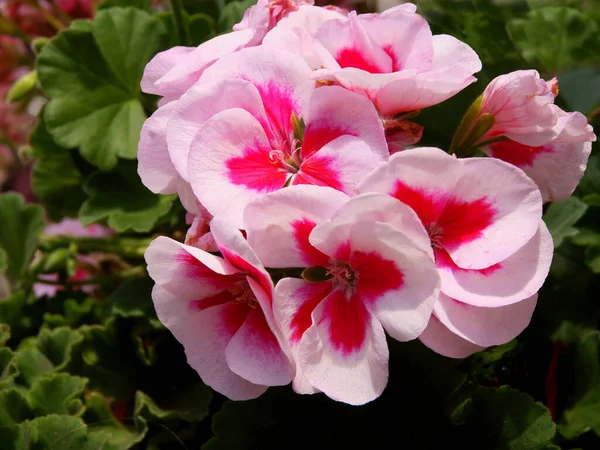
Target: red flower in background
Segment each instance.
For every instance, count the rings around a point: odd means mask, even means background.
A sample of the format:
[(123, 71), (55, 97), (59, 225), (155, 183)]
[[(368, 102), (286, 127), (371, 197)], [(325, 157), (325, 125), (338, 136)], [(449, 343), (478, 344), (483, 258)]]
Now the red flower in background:
[(56, 6), (71, 17), (74, 18), (88, 18), (93, 16), (94, 10), (93, 0), (55, 0)]

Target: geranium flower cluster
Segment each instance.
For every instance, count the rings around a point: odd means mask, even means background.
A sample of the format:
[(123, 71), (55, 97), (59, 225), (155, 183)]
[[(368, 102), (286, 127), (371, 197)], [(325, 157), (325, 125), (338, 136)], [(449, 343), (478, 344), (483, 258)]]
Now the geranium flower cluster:
[[(473, 49), (449, 35), (434, 35), (413, 4), (405, 4), (378, 14), (358, 14), (335, 8), (319, 8), (305, 2), (260, 0), (230, 32), (194, 48), (177, 47), (157, 55), (147, 66), (142, 84), (145, 91), (162, 96), (159, 109), (144, 124), (139, 145), (139, 174), (147, 187), (157, 193), (179, 193), (191, 225), (184, 244), (164, 236), (156, 239), (145, 253), (149, 272), (156, 284), (152, 295), (159, 318), (183, 345), (189, 362), (207, 384), (232, 399), (253, 399), (271, 386), (291, 383), (300, 394), (321, 392), (338, 401), (359, 405), (377, 398), (387, 385), (389, 356), (386, 335), (401, 342), (416, 339), (445, 356), (464, 357), (486, 347), (507, 342), (519, 334), (529, 322), (552, 258), (553, 241), (542, 219), (542, 202), (568, 197), (581, 178), (595, 135), (581, 114), (564, 112), (552, 103), (557, 92), (556, 80), (546, 82), (533, 70), (497, 77), (468, 111), (452, 142), (450, 154), (439, 148), (414, 147), (424, 130), (408, 119), (422, 109), (444, 101), (475, 81), (474, 75), (482, 66)], [(478, 148), (491, 156), (466, 158)]]

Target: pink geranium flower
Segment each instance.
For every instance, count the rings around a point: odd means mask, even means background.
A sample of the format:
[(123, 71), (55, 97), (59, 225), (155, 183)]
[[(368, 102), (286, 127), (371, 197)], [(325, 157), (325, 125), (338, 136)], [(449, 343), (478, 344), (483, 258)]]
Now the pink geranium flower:
[(536, 146), (527, 145), (511, 140), (506, 140), (494, 143), (484, 148), (483, 151), (490, 156), (503, 160), (520, 168), (536, 182), (542, 194), (544, 202), (557, 201), (567, 198), (572, 194), (582, 177), (586, 168), (592, 145), (596, 137), (585, 116), (578, 112), (568, 113), (559, 110), (556, 129), (560, 130), (557, 136), (545, 144)]
[[(448, 35), (433, 36), (425, 19), (414, 13), (414, 4), (409, 7), (398, 7), (381, 14), (358, 15), (352, 11), (347, 18), (342, 16), (331, 20), (320, 20), (314, 25), (308, 20), (292, 22), (302, 10), (292, 14), (272, 31), (277, 37), (265, 37), (265, 43), (277, 45), (277, 40), (291, 44), (293, 50), (305, 55), (315, 69), (315, 56), (324, 69), (314, 72), (313, 78), (322, 81), (335, 83), (370, 98), (383, 116), (392, 116), (400, 113), (418, 110), (444, 101), (475, 81), (473, 74), (481, 69), (481, 62), (473, 50), (467, 45)], [(293, 33), (301, 37), (303, 45), (293, 45)], [(313, 37), (314, 44), (309, 44), (306, 33)], [(310, 22), (311, 27), (299, 26)]]
[(348, 200), (347, 196), (330, 188), (314, 186), (294, 186), (259, 198), (249, 204), (243, 215), (249, 243), (268, 267), (307, 267), (305, 279), (284, 278), (276, 285), (275, 314), (292, 349), (297, 366), (294, 387), (300, 393), (323, 392), (333, 399), (352, 404), (363, 404), (379, 396), (386, 386), (388, 374), (388, 350), (385, 339), (384, 329), (394, 338), (403, 341), (414, 339), (422, 332), (428, 322), (433, 304), (438, 294), (438, 280), (426, 232), (413, 212), (396, 200), (383, 195), (365, 195)]
[(498, 76), (488, 84), (482, 95), (479, 116), (490, 113), (494, 118), (494, 122), (491, 128), (481, 137), (480, 141), (502, 136), (525, 145), (534, 146), (543, 145), (557, 136), (558, 132), (556, 128), (560, 109), (553, 104), (558, 88), (556, 78), (548, 82), (542, 80), (536, 70), (520, 70), (511, 73)]
[(168, 125), (167, 140), (169, 153), (179, 175), (189, 182), (195, 195), (211, 214), (222, 216), (238, 227), (242, 226), (242, 211), (247, 203), (258, 196), (293, 184), (312, 184), (330, 186), (350, 194), (363, 176), (388, 156), (383, 127), (373, 106), (367, 99), (338, 87), (323, 87), (315, 91), (314, 82), (310, 80), (310, 69), (303, 59), (291, 53), (264, 48), (246, 49), (223, 58), (204, 73), (200, 81), (178, 101)]
[(436, 303), (430, 325), (420, 339), (427, 345), (446, 356), (461, 357), (488, 346), (504, 343), (518, 335), (528, 324), (536, 304), (537, 292), (548, 274), (553, 250), (552, 239), (541, 219), (542, 209), (541, 195), (534, 182), (521, 171), (498, 160), (482, 158), (457, 159), (438, 149), (422, 148), (406, 151), (393, 155), (388, 162), (369, 174), (359, 187), (359, 191), (384, 193), (396, 198), (413, 209), (427, 230), (435, 256), (435, 261), (441, 280), (441, 295)]
[(260, 395), (270, 386), (287, 384), (293, 379), (293, 368), (279, 341), (279, 332), (274, 323), (272, 309), (273, 287), (270, 277), (240, 232), (219, 219), (211, 221), (211, 231), (222, 257), (216, 256), (194, 247), (180, 243), (165, 237), (160, 237), (153, 241), (146, 253), (149, 273), (156, 283), (152, 294), (157, 314), (161, 321), (184, 346), (188, 362), (199, 374), (205, 383), (231, 399), (240, 400), (254, 398)]

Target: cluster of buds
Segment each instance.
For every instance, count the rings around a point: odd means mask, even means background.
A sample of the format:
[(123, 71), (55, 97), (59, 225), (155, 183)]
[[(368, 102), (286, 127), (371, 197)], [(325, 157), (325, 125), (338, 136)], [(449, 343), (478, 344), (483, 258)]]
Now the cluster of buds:
[[(399, 341), (419, 339), (434, 351), (450, 357), (464, 357), (485, 348), (512, 340), (528, 325), (552, 260), (553, 241), (542, 219), (542, 203), (570, 196), (582, 175), (595, 135), (582, 114), (565, 112), (552, 103), (557, 92), (555, 79), (545, 83), (534, 70), (517, 72), (495, 78), (466, 114), (447, 152), (439, 148), (416, 147), (424, 129), (409, 120), (421, 109), (443, 102), (474, 82), (482, 63), (471, 47), (448, 35), (434, 35), (413, 4), (404, 4), (377, 14), (358, 14), (337, 8), (319, 8), (307, 2), (260, 0), (230, 32), (194, 48), (176, 47), (157, 55), (147, 66), (141, 86), (146, 92), (162, 96), (159, 109), (144, 124), (139, 145), (139, 175), (153, 193), (179, 193), (191, 225), (184, 244), (164, 236), (156, 239), (145, 253), (149, 272), (154, 281), (153, 300), (160, 320), (184, 346), (188, 361), (206, 383), (233, 400), (254, 398), (271, 386), (291, 383), (298, 394), (321, 392), (338, 401), (359, 405), (377, 398), (387, 385), (389, 356), (385, 333)], [(469, 157), (479, 148), (489, 157)]]

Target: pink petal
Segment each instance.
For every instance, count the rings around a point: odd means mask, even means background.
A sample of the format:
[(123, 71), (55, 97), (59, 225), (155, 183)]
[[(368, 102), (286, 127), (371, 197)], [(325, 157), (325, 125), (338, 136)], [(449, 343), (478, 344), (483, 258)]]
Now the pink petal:
[(176, 65), (185, 59), (194, 49), (193, 47), (186, 47), (178, 46), (157, 54), (145, 67), (143, 76), (141, 82), (141, 87), (144, 92), (164, 96), (170, 93), (168, 89), (158, 89), (154, 84), (165, 75)]
[(453, 191), (454, 195), (463, 202), (472, 203), (484, 199), (495, 212), (493, 223), (481, 231), (480, 237), (467, 242), (446, 246), (447, 251), (458, 266), (467, 269), (482, 269), (504, 260), (528, 242), (537, 233), (542, 212), (541, 195), (534, 182), (521, 171), (506, 163), (488, 158), (469, 158), (461, 160), (462, 174)]
[(557, 135), (556, 125), (558, 117), (557, 110), (553, 104), (555, 95), (551, 92), (547, 84), (535, 70), (521, 70), (498, 76), (490, 82), (484, 91), (480, 113), (492, 114), (495, 119), (494, 125), (483, 138), (487, 138), (504, 135), (510, 139), (521, 143), (525, 145), (536, 146), (544, 145)]
[(301, 56), (282, 50), (275, 51), (267, 47), (244, 48), (244, 50), (222, 58), (203, 73), (201, 83), (220, 81), (225, 78), (240, 78), (251, 82), (259, 91), (272, 131), (271, 138), (283, 143), (289, 140), (293, 133), (291, 119), (293, 113), (300, 117), (302, 116), (302, 105), (314, 89), (314, 84), (309, 77), (311, 70)]
[(440, 103), (453, 96), (477, 80), (472, 74), (480, 71), (482, 67), (480, 59), (471, 47), (451, 36), (445, 35), (436, 35), (432, 37), (433, 53), (433, 59), (430, 66), (427, 70), (415, 75), (413, 79), (396, 77), (377, 94), (377, 104), (381, 113), (388, 116), (401, 112), (417, 110)]
[(462, 338), (451, 331), (444, 325), (440, 321), (435, 315), (432, 315), (426, 329), (419, 337), (422, 343), (437, 353), (452, 358), (464, 358), (474, 353), (484, 350), (485, 347), (476, 345), (469, 341)]
[(167, 133), (167, 140), (173, 164), (184, 179), (189, 181), (187, 166), (190, 147), (201, 126), (214, 115), (228, 109), (239, 108), (246, 110), (261, 123), (266, 123), (265, 111), (258, 91), (254, 85), (248, 81), (235, 79), (228, 79), (222, 81), (206, 83), (199, 83), (190, 88), (177, 103), (169, 122)]
[(490, 308), (474, 306), (455, 300), (441, 293), (439, 299), (434, 308), (434, 314), (448, 329), (460, 337), (480, 346), (486, 347), (505, 343), (516, 337), (526, 328), (529, 323), (537, 302), (537, 293), (524, 300), (510, 305)]
[(196, 83), (205, 70), (221, 58), (237, 51), (249, 45), (254, 36), (254, 31), (248, 29), (220, 35), (205, 42), (179, 60), (172, 68), (154, 83), (155, 89), (157, 89), (161, 95), (175, 95), (180, 96), (195, 83)]
[(298, 365), (299, 360), (298, 345), (305, 331), (313, 325), (312, 314), (317, 305), (331, 292), (331, 283), (312, 283), (298, 278), (284, 278), (277, 283), (274, 304), (274, 311), (277, 322), (281, 327), (287, 341), (290, 344), (296, 365), (296, 372), (293, 383), (293, 387), (296, 392), (304, 394), (310, 394), (318, 392), (309, 382)]
[(288, 28), (277, 26), (266, 35), (263, 41), (262, 46), (285, 50), (302, 56), (312, 70), (324, 68), (335, 68), (339, 69), (339, 66), (331, 54), (315, 38), (304, 29), (298, 28)]
[(433, 57), (432, 35), (429, 26), (424, 18), (412, 12), (402, 11), (397, 11), (392, 14), (370, 15), (366, 17), (360, 16), (358, 18), (371, 38), (382, 49), (391, 57), (393, 64), (391, 72), (396, 72), (407, 68), (425, 70), (430, 68)]
[(213, 237), (222, 255), (229, 263), (240, 271), (247, 273), (251, 278), (257, 282), (268, 296), (268, 304), (261, 304), (262, 308), (269, 314), (271, 307), (271, 302), (274, 287), (269, 274), (256, 254), (239, 230), (233, 226), (221, 217), (217, 217), (211, 221), (210, 228)]
[(161, 107), (149, 118), (144, 123), (141, 132), (138, 148), (138, 173), (144, 185), (154, 193), (171, 194), (177, 192), (178, 175), (172, 163), (167, 146), (166, 137), (167, 124), (176, 104), (177, 103), (170, 103)]
[(316, 34), (316, 38), (331, 53), (342, 68), (356, 68), (371, 73), (390, 73), (393, 69), (393, 62), (391, 57), (383, 50), (377, 44), (369, 35), (367, 31), (357, 18), (356, 13), (352, 12), (346, 19), (328, 21), (327, 26), (321, 27)]
[(429, 237), (419, 218), (412, 209), (398, 200), (390, 196), (376, 193), (366, 193), (353, 198), (342, 206), (338, 208), (331, 218), (335, 223), (354, 223), (360, 221), (379, 222), (388, 224), (399, 230), (409, 238), (416, 247), (433, 259), (433, 253)]
[(224, 259), (201, 250), (178, 242), (164, 236), (160, 236), (153, 241), (146, 251), (145, 258), (148, 265), (148, 272), (157, 285), (188, 301), (196, 300), (214, 295), (229, 287), (233, 283), (244, 278), (239, 275), (240, 271)]
[(212, 218), (212, 215), (203, 207), (194, 194), (189, 183), (180, 178), (177, 188), (177, 192), (179, 199), (183, 206), (186, 210), (188, 214), (195, 215), (201, 214), (206, 216)]
[(557, 201), (567, 198), (573, 193), (584, 173), (591, 150), (591, 141), (595, 141), (595, 136), (585, 117), (579, 113), (569, 113), (559, 118), (559, 126), (562, 130), (558, 137), (544, 145), (536, 147), (527, 146), (511, 140), (502, 141), (491, 145), (483, 150), (490, 156), (503, 160), (520, 168), (535, 181), (541, 191), (544, 202)]
[(292, 184), (312, 184), (322, 186), (329, 186), (350, 195), (354, 195), (357, 185), (364, 177), (365, 173), (368, 173), (385, 160), (380, 154), (375, 152), (362, 140), (348, 135), (344, 135), (327, 144), (307, 159), (303, 161), (298, 172), (293, 176)]
[(400, 112), (413, 111), (437, 104), (448, 99), (477, 80), (472, 75), (481, 70), (481, 62), (478, 56), (471, 47), (451, 36), (445, 35), (432, 36), (433, 56), (430, 67), (411, 77), (397, 76), (377, 93), (376, 103), (381, 113), (387, 116), (391, 116)]
[(299, 344), (299, 365), (309, 383), (316, 388), (335, 400), (355, 405), (364, 404), (377, 398), (383, 391), (387, 383), (388, 375), (388, 361), (389, 355), (384, 331), (378, 321), (368, 312), (363, 304), (355, 299), (347, 299), (339, 289), (329, 295), (313, 312), (313, 325), (304, 334)]
[(504, 260), (485, 269), (479, 270), (468, 270), (459, 268), (442, 250), (436, 252), (436, 261), (442, 281), (441, 289), (443, 293), (462, 302), (481, 307), (500, 307), (518, 302), (535, 294), (543, 284), (548, 273), (552, 259), (553, 247), (553, 241), (544, 223), (540, 220), (540, 226), (538, 231), (531, 240), (515, 253)]
[(430, 254), (423, 251), (407, 236), (389, 224), (364, 220), (353, 223), (335, 219), (317, 226), (310, 235), (310, 241), (314, 246), (332, 256), (344, 246), (343, 238), (347, 239), (350, 250), (348, 260), (335, 256), (336, 260), (347, 261), (356, 274), (356, 295), (378, 319), (389, 334), (397, 340), (406, 341), (416, 338), (425, 328), (439, 292), (439, 277)]
[(242, 215), (244, 207), (252, 200), (262, 194), (280, 189), (285, 185), (287, 175), (271, 162), (269, 155), (271, 148), (263, 129), (256, 119), (245, 110), (234, 108), (217, 114), (207, 121), (200, 129), (190, 148), (188, 167), (190, 182), (194, 194), (213, 216), (221, 215), (239, 229), (243, 226)]
[(308, 109), (305, 114), (304, 118), (306, 129), (302, 146), (302, 158), (308, 158), (325, 145), (344, 135), (354, 136), (364, 141), (369, 148), (371, 153), (387, 159), (388, 151), (382, 123), (376, 110), (368, 99), (337, 86), (326, 86), (314, 91), (311, 97)]
[(210, 226), (209, 226), (212, 216), (203, 214), (197, 214), (194, 218), (191, 225), (186, 234), (185, 240), (185, 244), (204, 250), (208, 252), (215, 253), (219, 251), (210, 231)]
[(346, 17), (337, 11), (329, 9), (307, 5), (301, 5), (297, 11), (291, 13), (280, 21), (275, 29), (280, 28), (296, 28), (305, 30), (310, 34), (314, 35), (321, 26), (326, 22), (333, 19), (343, 19)]
[(379, 192), (391, 195), (414, 209), (435, 242), (446, 250), (458, 266), (467, 269), (483, 269), (507, 258), (530, 240), (537, 231), (541, 214), (541, 197), (534, 183), (521, 171), (507, 164), (488, 164), (494, 160), (483, 158), (456, 159), (436, 148), (420, 148), (393, 154), (387, 163), (374, 170), (359, 186), (359, 192)]
[(291, 382), (294, 376), (293, 367), (288, 358), (282, 350), (265, 317), (260, 309), (252, 309), (243, 324), (230, 341), (225, 351), (226, 362), (232, 371), (252, 383), (270, 386), (285, 385)]
[(290, 278), (284, 278), (277, 283), (274, 307), (275, 316), (277, 321), (281, 326), (287, 340), (292, 347), (297, 346), (303, 335), (313, 324), (312, 314), (315, 308), (331, 293), (332, 287), (331, 283), (327, 282), (321, 282), (315, 283), (306, 281), (302, 279)]
[(188, 363), (198, 372), (204, 383), (233, 400), (244, 400), (259, 397), (268, 387), (253, 384), (232, 372), (227, 364), (225, 354), (228, 344), (246, 318), (248, 309), (245, 305), (234, 302), (230, 302), (200, 310), (189, 307), (189, 303), (160, 286), (156, 285), (152, 294), (157, 314), (162, 323), (172, 332), (175, 337), (184, 347)]
[(264, 264), (268, 267), (304, 267), (308, 265), (323, 265), (329, 259), (309, 244), (308, 236), (316, 224), (328, 219), (349, 198), (344, 194), (331, 188), (312, 186), (293, 186), (270, 194), (259, 197), (248, 205), (244, 212), (244, 227), (247, 233), (249, 243)]

